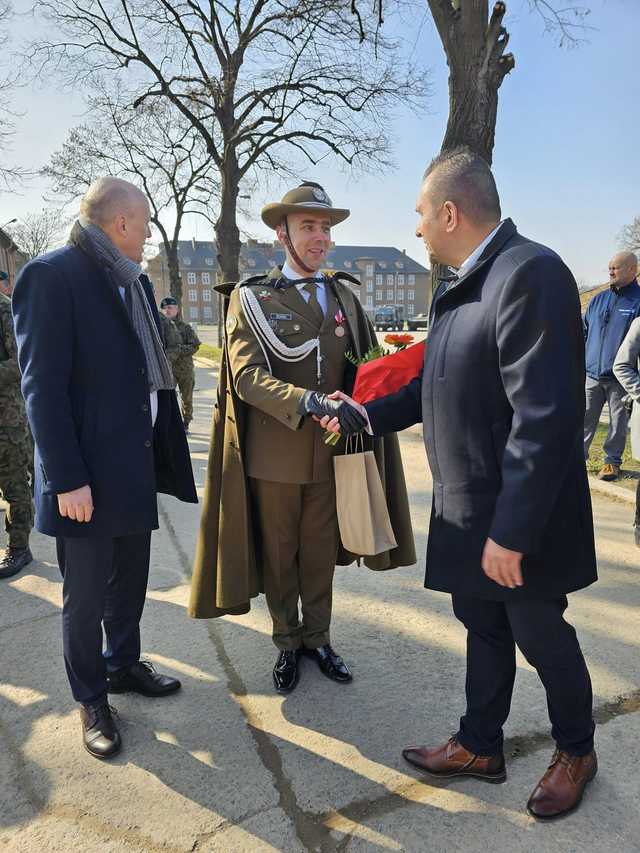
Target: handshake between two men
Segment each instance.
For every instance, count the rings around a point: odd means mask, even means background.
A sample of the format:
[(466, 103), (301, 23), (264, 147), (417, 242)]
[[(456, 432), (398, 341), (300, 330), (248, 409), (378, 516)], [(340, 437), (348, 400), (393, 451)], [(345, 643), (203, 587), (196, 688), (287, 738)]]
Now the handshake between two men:
[(300, 402), (299, 413), (303, 415), (310, 415), (324, 428), (333, 433), (342, 435), (346, 437), (360, 432), (369, 426), (369, 421), (364, 407), (342, 392), (336, 391), (329, 395), (317, 392), (307, 391)]

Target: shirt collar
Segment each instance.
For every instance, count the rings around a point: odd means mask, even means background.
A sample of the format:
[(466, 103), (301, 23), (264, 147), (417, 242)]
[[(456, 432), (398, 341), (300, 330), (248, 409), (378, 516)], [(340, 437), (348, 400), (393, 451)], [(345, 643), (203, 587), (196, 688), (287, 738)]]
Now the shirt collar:
[(479, 259), (485, 249), (494, 237), (504, 222), (502, 220), (487, 236), (465, 260), (458, 269), (457, 274), (458, 278), (462, 277)]
[[(283, 276), (290, 281), (295, 281), (302, 278), (307, 278), (306, 276), (302, 276), (293, 270), (286, 259), (281, 270)], [(319, 284), (322, 284), (324, 279), (322, 272), (316, 271), (315, 278), (319, 280)], [(304, 284), (295, 286), (299, 288), (304, 287)]]

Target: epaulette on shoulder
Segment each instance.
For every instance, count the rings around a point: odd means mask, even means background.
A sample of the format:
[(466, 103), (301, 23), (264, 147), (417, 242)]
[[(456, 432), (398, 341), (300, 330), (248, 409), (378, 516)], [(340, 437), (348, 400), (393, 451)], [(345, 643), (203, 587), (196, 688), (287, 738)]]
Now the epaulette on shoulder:
[(338, 271), (333, 273), (332, 277), (336, 280), (340, 282), (347, 281), (353, 284), (360, 286), (361, 282), (351, 274), (344, 271)]
[(237, 288), (242, 287), (263, 284), (268, 277), (263, 274), (255, 275), (243, 280), (237, 284)]

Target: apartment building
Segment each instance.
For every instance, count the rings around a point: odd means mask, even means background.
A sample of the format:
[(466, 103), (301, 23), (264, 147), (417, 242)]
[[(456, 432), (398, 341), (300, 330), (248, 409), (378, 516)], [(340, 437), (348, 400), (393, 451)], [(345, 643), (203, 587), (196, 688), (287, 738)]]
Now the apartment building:
[[(405, 310), (405, 316), (409, 317), (427, 310), (430, 281), (430, 271), (399, 249), (392, 247), (352, 246), (332, 245), (325, 268), (332, 270), (345, 270), (361, 283), (351, 287), (371, 317), (377, 308), (386, 305), (402, 305)], [(194, 240), (179, 243), (179, 265), (183, 288), (182, 316), (189, 322), (208, 324), (217, 323), (219, 305), (218, 296), (213, 289), (217, 281), (218, 269), (215, 242)], [(250, 240), (242, 245), (240, 262), (241, 278), (266, 273), (274, 266), (283, 264), (284, 252), (279, 242), (268, 243)], [(164, 247), (149, 263), (148, 273), (154, 285), (158, 302), (169, 293), (169, 274)]]

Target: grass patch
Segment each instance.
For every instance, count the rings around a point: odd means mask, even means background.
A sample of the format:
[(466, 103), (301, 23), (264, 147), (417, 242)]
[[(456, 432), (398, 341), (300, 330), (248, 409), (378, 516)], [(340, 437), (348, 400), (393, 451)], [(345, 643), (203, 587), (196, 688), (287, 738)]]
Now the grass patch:
[(211, 360), (217, 363), (220, 361), (221, 353), (222, 351), (220, 347), (217, 347), (204, 343), (200, 345), (197, 354), (199, 356)]
[[(636, 489), (637, 481), (640, 477), (640, 463), (631, 457), (630, 440), (628, 436), (622, 460), (621, 475), (615, 484), (628, 489)], [(591, 446), (587, 468), (589, 474), (595, 476), (604, 465), (604, 456), (603, 445), (607, 435), (608, 425), (600, 423), (598, 427)]]

